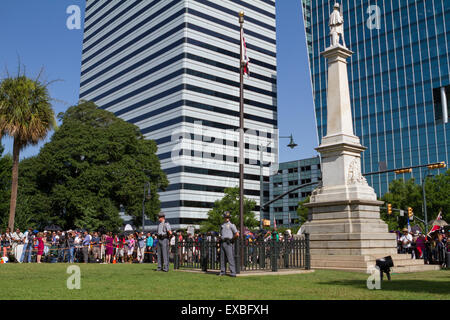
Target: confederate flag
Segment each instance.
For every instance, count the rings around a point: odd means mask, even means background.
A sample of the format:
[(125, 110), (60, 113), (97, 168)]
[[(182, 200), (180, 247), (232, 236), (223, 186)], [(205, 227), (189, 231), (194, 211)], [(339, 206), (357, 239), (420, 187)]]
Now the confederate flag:
[[(429, 233), (430, 234), (435, 231), (440, 229), (440, 226), (436, 225), (435, 224)], [(442, 211), (440, 211), (437, 218), (436, 219), (436, 220), (440, 220), (442, 217), (441, 218)]]
[(243, 29), (241, 29), (241, 43), (243, 56), (242, 57), (242, 62), (244, 71), (244, 75), (245, 73), (248, 77), (250, 75), (249, 68), (249, 62), (250, 60), (247, 55), (246, 44)]

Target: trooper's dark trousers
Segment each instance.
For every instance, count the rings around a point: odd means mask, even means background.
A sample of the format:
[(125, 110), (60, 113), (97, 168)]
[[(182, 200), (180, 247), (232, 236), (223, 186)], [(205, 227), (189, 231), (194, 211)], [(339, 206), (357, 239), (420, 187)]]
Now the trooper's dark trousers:
[(157, 244), (157, 257), (158, 265), (157, 270), (160, 271), (164, 271), (168, 272), (169, 270), (169, 239), (160, 239)]
[(234, 256), (234, 248), (233, 243), (228, 243), (224, 240), (221, 244), (220, 257), (220, 261), (221, 269), (220, 274), (226, 274), (226, 262), (228, 261), (230, 268), (231, 275), (236, 275), (235, 261)]

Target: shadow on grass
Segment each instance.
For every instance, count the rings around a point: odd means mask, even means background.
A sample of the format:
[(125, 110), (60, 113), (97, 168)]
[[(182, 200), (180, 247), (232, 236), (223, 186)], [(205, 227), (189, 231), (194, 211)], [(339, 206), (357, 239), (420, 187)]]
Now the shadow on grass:
[[(438, 281), (443, 279), (445, 277), (440, 277), (436, 280), (402, 280), (393, 278), (391, 281), (383, 280), (381, 284), (381, 289), (387, 291), (398, 291), (416, 293), (443, 294), (450, 295), (450, 281)], [(337, 286), (348, 286), (356, 288), (363, 289), (367, 288), (367, 284), (366, 280), (335, 280), (337, 281), (321, 282), (321, 284)]]

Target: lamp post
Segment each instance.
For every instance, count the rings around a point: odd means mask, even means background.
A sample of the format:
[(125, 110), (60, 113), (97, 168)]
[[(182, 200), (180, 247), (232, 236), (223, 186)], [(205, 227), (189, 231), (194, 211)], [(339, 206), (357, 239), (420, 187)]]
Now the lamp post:
[[(263, 145), (260, 145), (260, 227), (262, 230), (263, 226), (262, 222), (263, 212), (263, 207), (262, 205), (264, 201), (263, 200), (263, 152), (271, 143), (270, 141), (265, 147), (263, 150)], [(298, 146), (294, 141), (293, 139), (293, 135), (288, 136), (280, 136), (280, 140), (282, 138), (287, 138), (291, 140), (287, 146), (292, 149)]]
[(145, 202), (147, 198), (149, 201), (151, 194), (150, 187), (150, 183), (149, 181), (144, 184), (143, 198), (142, 207), (142, 232), (144, 232), (145, 224)]
[(271, 141), (264, 147), (261, 143), (260, 148), (260, 229), (263, 229), (263, 209), (262, 205), (264, 201), (264, 193), (263, 188), (264, 184), (263, 179), (263, 154), (264, 150), (268, 148), (268, 147), (271, 143)]

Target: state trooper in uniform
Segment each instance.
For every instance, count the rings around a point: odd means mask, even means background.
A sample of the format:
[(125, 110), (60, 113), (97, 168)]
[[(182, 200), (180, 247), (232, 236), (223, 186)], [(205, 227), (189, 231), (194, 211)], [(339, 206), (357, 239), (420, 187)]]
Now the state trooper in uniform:
[(228, 261), (230, 268), (230, 274), (232, 277), (236, 277), (236, 269), (234, 255), (234, 240), (239, 237), (239, 233), (235, 225), (230, 222), (231, 217), (230, 212), (226, 211), (223, 216), (226, 222), (221, 225), (219, 237), (221, 245), (220, 248), (220, 258), (221, 270), (218, 276), (222, 276), (226, 274), (226, 262)]
[(165, 214), (161, 211), (158, 216), (160, 223), (158, 226), (157, 233), (158, 240), (157, 249), (157, 258), (158, 266), (156, 271), (160, 271), (169, 272), (169, 238), (172, 234), (171, 228), (169, 223), (165, 221)]

